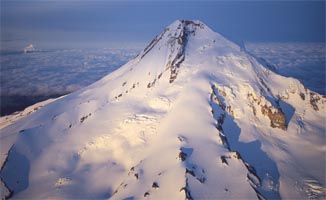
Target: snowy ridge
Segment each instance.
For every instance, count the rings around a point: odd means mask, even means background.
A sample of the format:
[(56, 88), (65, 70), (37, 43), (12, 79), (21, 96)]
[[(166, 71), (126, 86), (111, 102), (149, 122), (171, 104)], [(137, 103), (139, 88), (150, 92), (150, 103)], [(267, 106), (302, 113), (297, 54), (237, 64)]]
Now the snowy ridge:
[[(1, 129), (1, 158), (2, 168), (0, 176), (14, 198), (99, 198), (122, 199), (128, 198), (171, 199), (236, 199), (323, 198), (325, 194), (324, 156), (325, 152), (325, 97), (309, 91), (296, 79), (279, 76), (266, 68), (236, 45), (226, 39), (199, 21), (178, 20), (170, 25), (159, 35), (135, 58), (120, 68), (90, 86), (55, 101)], [(16, 169), (20, 169), (18, 175), (14, 173)]]

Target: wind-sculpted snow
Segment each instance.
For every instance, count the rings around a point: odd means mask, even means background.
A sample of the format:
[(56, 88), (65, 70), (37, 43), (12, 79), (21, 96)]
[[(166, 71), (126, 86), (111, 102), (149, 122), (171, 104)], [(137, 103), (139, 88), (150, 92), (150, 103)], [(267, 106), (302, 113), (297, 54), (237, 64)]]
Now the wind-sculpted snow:
[[(35, 199), (60, 198), (151, 199), (278, 199), (324, 198), (325, 194), (325, 168), (324, 147), (325, 127), (324, 123), (326, 97), (306, 89), (298, 80), (277, 75), (237, 46), (199, 21), (178, 20), (172, 24), (136, 57), (120, 68), (91, 85), (64, 97), (35, 105), (18, 114), (1, 119), (1, 169), (0, 176), (4, 190), (3, 197), (11, 195), (15, 198), (31, 198)], [(14, 174), (15, 166), (21, 166), (20, 173)]]

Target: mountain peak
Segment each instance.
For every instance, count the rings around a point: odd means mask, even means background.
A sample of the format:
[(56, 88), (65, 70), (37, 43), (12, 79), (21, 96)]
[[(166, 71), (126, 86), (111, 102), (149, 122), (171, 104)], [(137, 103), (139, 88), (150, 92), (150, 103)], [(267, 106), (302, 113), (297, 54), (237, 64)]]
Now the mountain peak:
[(267, 69), (253, 57), (241, 51), (239, 47), (213, 31), (200, 21), (178, 20), (169, 26), (159, 35), (136, 57), (120, 68), (91, 85), (76, 92), (58, 99), (35, 105), (14, 116), (1, 118), (0, 122), (7, 120), (8, 125), (0, 130), (1, 156), (0, 186), (2, 191), (7, 191), (6, 197), (12, 194), (14, 198), (66, 198), (71, 199), (82, 198), (139, 199), (146, 197), (153, 199), (255, 199), (284, 199), (324, 198), (324, 167), (315, 168), (314, 166), (324, 166), (324, 148), (324, 118), (326, 97), (309, 91), (297, 79), (282, 77)]
[(179, 19), (181, 20), (177, 20), (167, 27), (174, 26), (187, 26), (191, 25), (199, 27), (203, 27), (202, 28), (206, 25), (204, 23), (199, 20), (191, 20)]
[[(183, 20), (177, 20), (168, 26), (167, 27), (165, 30), (167, 29), (171, 32), (173, 33), (174, 32), (181, 29), (183, 31), (190, 35), (191, 34), (196, 35), (196, 31), (200, 30), (199, 29), (203, 31), (204, 30), (207, 32), (215, 33), (209, 27), (202, 22), (198, 20), (187, 20), (181, 19)], [(172, 34), (168, 36), (173, 36), (173, 34)]]
[[(156, 57), (162, 54), (168, 54), (159, 58), (166, 58), (165, 63), (164, 69), (161, 70), (160, 75), (166, 70), (170, 70), (170, 75), (169, 82), (172, 83), (176, 78), (181, 64), (184, 60), (187, 54), (192, 52), (196, 54), (193, 50), (196, 48), (208, 49), (214, 47), (219, 49), (220, 54), (230, 53), (230, 51), (235, 52), (240, 51), (240, 48), (236, 45), (229, 41), (219, 34), (213, 31), (209, 28), (202, 22), (198, 20), (177, 20), (166, 27), (162, 33), (156, 36), (142, 52), (139, 56), (138, 55), (139, 60), (146, 59), (150, 59), (152, 53)], [(150, 86), (155, 83), (156, 77), (153, 83), (149, 83)], [(159, 74), (157, 78), (159, 78)]]

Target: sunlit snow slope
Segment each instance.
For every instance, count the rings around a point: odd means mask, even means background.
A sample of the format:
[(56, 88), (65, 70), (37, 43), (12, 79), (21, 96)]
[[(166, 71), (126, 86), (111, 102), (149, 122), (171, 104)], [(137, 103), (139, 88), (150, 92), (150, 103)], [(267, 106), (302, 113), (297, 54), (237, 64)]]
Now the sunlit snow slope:
[(168, 199), (238, 199), (325, 198), (325, 97), (307, 90), (297, 79), (282, 77), (270, 71), (237, 46), (209, 28), (200, 21), (179, 20), (170, 25), (159, 35), (135, 58), (117, 70), (90, 86), (52, 102), (43, 103), (41, 108), (29, 113), (24, 112), (25, 116), (4, 124), (0, 134), (1, 142), (1, 178), (2, 196), (11, 196), (15, 198), (31, 198), (36, 199), (55, 198)]

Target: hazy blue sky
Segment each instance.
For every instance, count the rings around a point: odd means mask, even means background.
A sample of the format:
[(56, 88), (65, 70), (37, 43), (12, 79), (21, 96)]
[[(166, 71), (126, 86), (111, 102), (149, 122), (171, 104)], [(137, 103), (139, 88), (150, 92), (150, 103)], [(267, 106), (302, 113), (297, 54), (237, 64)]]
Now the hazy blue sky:
[(1, 49), (21, 49), (30, 42), (41, 48), (57, 48), (102, 47), (143, 47), (157, 34), (176, 19), (200, 19), (214, 30), (221, 33), (233, 41), (248, 41), (287, 42), (291, 41), (312, 42), (325, 42), (325, 1), (266, 1), (262, 2), (254, 1), (209, 1), (203, 2), (193, 1), (109, 1), (6, 1), (1, 0)]

